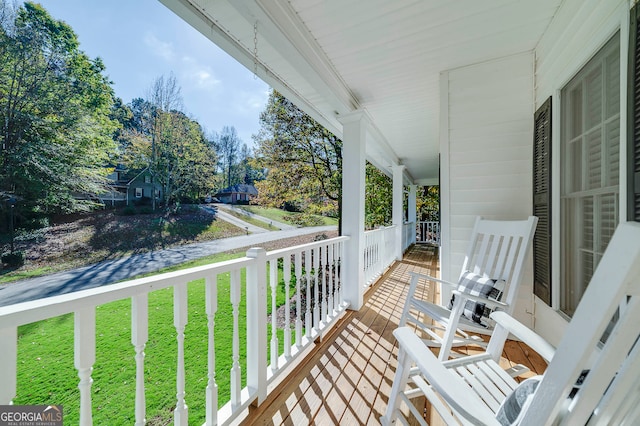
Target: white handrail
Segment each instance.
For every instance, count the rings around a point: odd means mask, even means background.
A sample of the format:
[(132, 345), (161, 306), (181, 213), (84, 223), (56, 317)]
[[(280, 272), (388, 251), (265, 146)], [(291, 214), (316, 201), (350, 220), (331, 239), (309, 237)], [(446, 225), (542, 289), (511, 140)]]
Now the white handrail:
[[(148, 293), (171, 287), (174, 291), (174, 325), (177, 339), (176, 402), (174, 420), (176, 424), (188, 424), (188, 395), (184, 392), (187, 366), (184, 354), (185, 343), (191, 335), (183, 333), (188, 320), (187, 292), (190, 281), (205, 279), (207, 328), (206, 334), (208, 357), (208, 381), (202, 391), (206, 394), (206, 422), (210, 425), (231, 423), (250, 403), (260, 404), (266, 398), (268, 385), (293, 362), (327, 327), (331, 326), (347, 306), (343, 299), (342, 264), (344, 244), (350, 237), (338, 237), (299, 246), (267, 252), (259, 248), (249, 250), (246, 257), (152, 276), (38, 300), (0, 307), (0, 384), (0, 404), (10, 404), (16, 395), (18, 355), (17, 346), (17, 328), (22, 325), (70, 313), (75, 314), (75, 366), (79, 373), (80, 406), (80, 425), (92, 425), (91, 376), (96, 350), (95, 312), (98, 306), (111, 302), (131, 298), (132, 356), (136, 363), (135, 416), (136, 424), (145, 424), (144, 349), (148, 339)], [(233, 347), (233, 364), (231, 372), (231, 400), (218, 411), (218, 391), (215, 372), (214, 326), (218, 303), (217, 276), (226, 273), (231, 275), (231, 301), (234, 324), (230, 343)], [(267, 337), (267, 304), (272, 305), (272, 315), (276, 315), (274, 300), (267, 300), (267, 285), (274, 291), (283, 280), (286, 288), (284, 353), (280, 356), (276, 332)], [(241, 389), (241, 367), (239, 330), (245, 326), (247, 331), (246, 348), (247, 384)], [(295, 286), (296, 308), (295, 343), (291, 342), (290, 321), (290, 285)], [(242, 284), (246, 285), (246, 325), (238, 314)], [(271, 351), (271, 364), (267, 365), (268, 351)], [(246, 279), (242, 280), (242, 270), (246, 270)]]

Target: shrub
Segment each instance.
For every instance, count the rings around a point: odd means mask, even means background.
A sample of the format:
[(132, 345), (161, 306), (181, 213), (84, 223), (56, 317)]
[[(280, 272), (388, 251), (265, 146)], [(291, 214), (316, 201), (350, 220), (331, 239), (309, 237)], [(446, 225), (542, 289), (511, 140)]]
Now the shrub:
[(153, 213), (153, 209), (149, 206), (143, 206), (138, 209), (138, 213), (141, 214), (151, 214)]
[(24, 251), (15, 251), (12, 253), (7, 253), (2, 255), (1, 259), (2, 263), (10, 267), (19, 267), (23, 265), (25, 260), (25, 255)]
[(135, 215), (136, 213), (136, 209), (132, 206), (126, 206), (121, 212), (122, 215), (127, 216)]
[(282, 218), (285, 220), (299, 226), (320, 226), (324, 223), (321, 218), (312, 215), (306, 214), (300, 214), (296, 215), (286, 215)]

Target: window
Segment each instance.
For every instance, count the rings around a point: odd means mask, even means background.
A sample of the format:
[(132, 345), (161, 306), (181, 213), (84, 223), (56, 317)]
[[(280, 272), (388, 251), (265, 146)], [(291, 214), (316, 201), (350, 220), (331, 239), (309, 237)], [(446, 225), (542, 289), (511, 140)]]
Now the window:
[(151, 183), (151, 176), (149, 175), (145, 175), (144, 178), (144, 183)]
[(562, 90), (561, 95), (561, 231), (561, 273), (560, 310), (568, 315), (573, 314), (610, 239), (619, 221), (620, 75), (619, 35), (615, 35)]
[(136, 187), (135, 190), (135, 197), (138, 198), (142, 198), (143, 196), (143, 188), (139, 187)]

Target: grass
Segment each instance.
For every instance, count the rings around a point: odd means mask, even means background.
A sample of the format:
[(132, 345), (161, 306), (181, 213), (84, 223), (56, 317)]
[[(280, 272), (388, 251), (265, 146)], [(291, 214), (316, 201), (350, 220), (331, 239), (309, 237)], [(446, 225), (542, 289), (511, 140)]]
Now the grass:
[[(18, 327), (18, 389), (14, 404), (62, 404), (64, 408), (65, 424), (79, 424), (79, 397), (77, 372), (74, 367), (73, 316), (70, 314)], [(94, 381), (91, 389), (94, 424), (126, 425), (134, 423), (135, 370), (134, 349), (131, 343), (131, 301), (127, 299), (98, 306), (96, 312), (96, 359), (92, 375)], [(176, 400), (176, 376), (177, 348), (176, 333), (173, 323), (173, 289), (162, 289), (149, 294), (149, 337), (145, 352), (146, 419), (151, 426), (170, 423)], [(205, 391), (207, 384), (207, 319), (205, 311), (205, 287), (202, 279), (189, 283), (188, 290), (189, 315), (185, 335), (186, 395), (190, 424), (202, 424), (205, 419)], [(220, 405), (228, 401), (230, 393), (229, 373), (232, 361), (232, 342), (233, 319), (229, 300), (230, 290), (229, 273), (218, 275), (218, 311), (215, 318), (216, 374)], [(244, 285), (239, 309), (240, 333), (240, 360), (242, 371), (242, 386), (246, 385), (246, 373), (245, 356), (246, 328), (242, 326), (246, 317)], [(223, 254), (192, 262), (172, 270), (240, 257), (240, 253), (235, 255)], [(284, 300), (284, 285), (279, 285), (277, 298), (282, 304)], [(278, 330), (281, 354), (283, 338), (282, 330)], [(268, 287), (266, 300), (270, 301), (271, 293)], [(269, 324), (268, 337), (272, 333)]]
[[(240, 205), (235, 206), (254, 214), (256, 214), (277, 221), (294, 225), (296, 224), (286, 219), (287, 216), (293, 216), (302, 215), (303, 213), (288, 212), (280, 209), (272, 208), (267, 208), (259, 206), (249, 205)], [(327, 226), (338, 225), (338, 219), (324, 216), (315, 216), (322, 220), (323, 224)]]
[(239, 213), (233, 210), (229, 209), (225, 209), (224, 212), (233, 216), (243, 221), (262, 228), (271, 231), (280, 229), (279, 228), (263, 221), (255, 218), (249, 215)]

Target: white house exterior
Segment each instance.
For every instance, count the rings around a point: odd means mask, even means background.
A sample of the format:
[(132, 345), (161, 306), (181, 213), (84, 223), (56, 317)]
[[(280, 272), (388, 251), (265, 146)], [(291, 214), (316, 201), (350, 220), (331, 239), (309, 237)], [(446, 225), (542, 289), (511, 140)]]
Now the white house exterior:
[[(144, 279), (13, 307), (0, 307), (0, 333), (6, 343), (0, 352), (0, 381), (9, 384), (0, 390), (0, 402), (9, 403), (15, 394), (16, 336), (19, 325), (70, 312), (76, 312), (76, 364), (81, 380), (81, 424), (91, 424), (91, 369), (95, 360), (95, 306), (109, 301), (132, 297), (132, 332), (140, 384), (144, 376), (143, 350), (147, 339), (147, 293), (158, 288), (174, 287), (174, 316), (178, 344), (176, 424), (188, 423), (184, 392), (185, 363), (181, 350), (187, 318), (186, 287), (190, 280), (205, 278), (208, 291), (207, 313), (211, 337), (215, 326), (215, 274), (230, 274), (233, 283), (231, 302), (237, 310), (243, 269), (252, 292), (247, 311), (247, 386), (242, 389), (239, 369), (232, 369), (234, 384), (229, 408), (217, 411), (213, 351), (209, 351), (207, 398), (209, 424), (217, 424), (216, 416), (231, 421), (239, 410), (264, 401), (269, 383), (307, 346), (285, 344), (285, 357), (267, 373), (266, 262), (295, 263), (295, 275), (302, 276), (302, 253), (318, 253), (304, 256), (306, 275), (318, 270), (310, 259), (322, 259), (322, 266), (339, 264), (333, 301), (321, 309), (323, 320), (313, 324), (296, 322), (296, 343), (311, 344), (346, 308), (360, 310), (367, 283), (378, 274), (415, 239), (415, 198), (417, 185), (441, 185), (441, 276), (456, 281), (475, 217), (479, 215), (492, 219), (524, 218), (534, 213), (539, 217), (534, 253), (527, 265), (515, 315), (552, 343), (557, 343), (617, 223), (640, 218), (640, 127), (640, 78), (636, 77), (638, 5), (628, 0), (421, 0), (159, 0), (344, 141), (342, 237), (299, 248), (270, 252), (252, 248), (245, 258)], [(366, 160), (393, 177), (393, 227), (364, 233), (364, 189)], [(144, 385), (136, 386), (136, 417), (144, 419)], [(239, 357), (239, 317), (234, 328), (234, 360)], [(408, 226), (404, 223), (403, 198), (408, 195)], [(276, 336), (272, 358), (278, 359)], [(277, 275), (267, 281), (275, 286)]]

